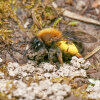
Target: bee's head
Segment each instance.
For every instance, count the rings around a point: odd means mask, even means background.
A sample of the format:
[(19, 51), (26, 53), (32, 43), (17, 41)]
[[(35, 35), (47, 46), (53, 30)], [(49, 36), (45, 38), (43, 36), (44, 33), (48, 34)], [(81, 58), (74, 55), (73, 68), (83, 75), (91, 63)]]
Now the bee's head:
[(33, 50), (37, 51), (44, 47), (44, 44), (41, 40), (36, 37), (35, 37), (31, 40), (30, 44), (31, 42), (31, 49), (35, 49)]

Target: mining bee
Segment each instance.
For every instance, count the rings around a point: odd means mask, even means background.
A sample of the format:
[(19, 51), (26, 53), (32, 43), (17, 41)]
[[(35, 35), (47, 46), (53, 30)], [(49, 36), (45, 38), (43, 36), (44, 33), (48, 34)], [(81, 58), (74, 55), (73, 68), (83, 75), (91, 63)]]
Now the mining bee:
[[(52, 63), (52, 64), (57, 61), (61, 64), (63, 64), (63, 60), (64, 61), (70, 60), (72, 56), (82, 57), (82, 55), (81, 55), (77, 46), (77, 45), (74, 44), (78, 44), (81, 42), (76, 42), (74, 39), (73, 42), (71, 41), (72, 39), (68, 37), (73, 37), (71, 36), (67, 37), (63, 36), (62, 31), (61, 33), (58, 29), (52, 28), (46, 28), (42, 30), (38, 32), (38, 33), (31, 41), (31, 49), (35, 51), (33, 59), (36, 60), (40, 59), (38, 60), (40, 61), (44, 59), (48, 60), (47, 59)], [(90, 42), (91, 40), (96, 41), (96, 39), (90, 35), (90, 39), (91, 37)], [(78, 34), (78, 37), (82, 38), (82, 36), (80, 34), (82, 33)], [(73, 35), (75, 40), (74, 32), (71, 32)], [(70, 32), (68, 33), (69, 35), (70, 33)], [(38, 52), (40, 53), (35, 53)], [(38, 57), (35, 56), (37, 55)]]

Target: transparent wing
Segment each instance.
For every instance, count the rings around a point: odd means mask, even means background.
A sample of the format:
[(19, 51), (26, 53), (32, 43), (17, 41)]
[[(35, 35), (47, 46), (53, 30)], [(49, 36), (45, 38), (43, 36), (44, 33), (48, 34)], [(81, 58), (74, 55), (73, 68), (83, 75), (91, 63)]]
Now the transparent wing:
[(93, 36), (88, 33), (83, 32), (79, 31), (69, 31), (65, 33), (64, 32), (64, 37), (69, 39), (73, 41), (83, 42), (88, 43), (92, 43), (97, 42), (97, 39)]

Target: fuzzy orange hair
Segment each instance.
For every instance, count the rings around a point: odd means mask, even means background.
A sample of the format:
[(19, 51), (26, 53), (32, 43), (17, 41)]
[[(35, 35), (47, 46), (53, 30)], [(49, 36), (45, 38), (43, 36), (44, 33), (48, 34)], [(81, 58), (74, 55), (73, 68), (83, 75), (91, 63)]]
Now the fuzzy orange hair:
[(62, 36), (62, 33), (61, 32), (54, 28), (46, 28), (40, 31), (39, 32), (37, 36), (37, 37), (43, 41), (47, 44), (51, 43), (51, 42), (59, 40)]

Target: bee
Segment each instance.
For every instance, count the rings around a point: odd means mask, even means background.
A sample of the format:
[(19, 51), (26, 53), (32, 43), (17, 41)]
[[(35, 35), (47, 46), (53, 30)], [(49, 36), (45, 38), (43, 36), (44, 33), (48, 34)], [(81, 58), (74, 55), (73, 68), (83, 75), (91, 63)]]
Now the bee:
[(62, 63), (63, 65), (63, 59), (65, 55), (68, 56), (66, 55), (71, 55), (72, 58), (72, 56), (76, 56), (80, 58), (82, 57), (82, 56), (79, 51), (79, 50), (75, 44), (73, 43), (76, 41), (72, 42), (69, 38), (64, 37), (62, 33), (62, 31), (61, 33), (58, 29), (52, 28), (46, 28), (38, 32), (36, 36), (31, 40), (31, 45), (32, 43), (31, 47), (34, 48), (35, 51), (41, 50), (39, 51), (41, 52), (43, 48), (47, 48), (46, 49), (48, 53), (48, 56), (47, 57), (51, 63), (53, 63), (52, 59), (54, 58), (52, 56), (56, 54), (57, 58), (61, 65)]

